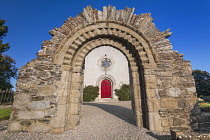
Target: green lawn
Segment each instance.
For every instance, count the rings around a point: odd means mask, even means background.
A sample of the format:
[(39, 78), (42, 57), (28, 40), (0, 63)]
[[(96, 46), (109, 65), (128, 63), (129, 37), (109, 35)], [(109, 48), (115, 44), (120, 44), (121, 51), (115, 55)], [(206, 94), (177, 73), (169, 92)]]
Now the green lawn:
[(10, 108), (1, 108), (0, 111), (0, 121), (3, 120), (8, 120), (12, 111), (12, 109)]
[(200, 108), (210, 108), (210, 102), (204, 101), (199, 101), (199, 104)]

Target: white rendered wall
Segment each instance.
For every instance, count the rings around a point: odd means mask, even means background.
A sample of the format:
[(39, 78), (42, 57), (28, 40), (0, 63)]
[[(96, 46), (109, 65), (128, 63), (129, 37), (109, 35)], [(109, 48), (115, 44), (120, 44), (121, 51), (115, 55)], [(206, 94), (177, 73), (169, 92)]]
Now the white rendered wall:
[[(106, 58), (109, 58), (112, 62), (112, 64), (109, 70), (108, 69), (106, 75), (111, 75), (111, 77), (113, 77), (116, 83), (113, 86), (113, 92), (115, 88), (116, 89), (119, 89), (122, 84), (129, 84), (129, 76), (128, 63), (126, 57), (118, 50), (112, 47), (108, 46), (102, 46), (93, 50), (86, 56), (85, 61), (84, 80), (84, 86), (92, 85), (96, 86), (98, 81), (101, 76), (105, 75), (105, 71), (101, 68), (101, 62), (100, 60), (106, 56)], [(98, 86), (100, 87), (100, 83), (98, 83), (99, 84)]]

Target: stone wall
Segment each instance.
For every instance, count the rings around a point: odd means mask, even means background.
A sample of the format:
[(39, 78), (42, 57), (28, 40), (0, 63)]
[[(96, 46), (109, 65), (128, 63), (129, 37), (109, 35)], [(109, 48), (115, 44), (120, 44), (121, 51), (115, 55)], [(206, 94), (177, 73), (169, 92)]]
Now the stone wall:
[(78, 123), (81, 116), (82, 96), (84, 75), (83, 72), (83, 66), (86, 55), (94, 49), (100, 46), (111, 46), (121, 51), (128, 60), (130, 77), (132, 104), (137, 127), (145, 127), (151, 130), (158, 131), (169, 131), (169, 129), (190, 130), (190, 112), (193, 108), (197, 100), (190, 62), (182, 59), (183, 55), (173, 50), (170, 42), (167, 38), (172, 34), (168, 30), (161, 32), (156, 28), (149, 13), (139, 15), (133, 14), (134, 9), (126, 8), (123, 10), (117, 10), (113, 6), (103, 7), (103, 11), (99, 11), (88, 5), (81, 14), (73, 18), (70, 17), (60, 28), (55, 28), (50, 32), (53, 36), (50, 41), (44, 41), (42, 49), (38, 52), (38, 57), (21, 68), (18, 78), (17, 87), (17, 92), (8, 129), (12, 131), (49, 132), (62, 132), (67, 129), (75, 128)]
[(8, 129), (12, 129), (14, 131), (23, 131), (27, 129), (27, 131), (36, 132), (36, 131), (49, 132), (51, 131), (51, 127), (49, 127), (52, 118), (57, 115), (57, 110), (58, 98), (55, 93), (56, 93), (58, 86), (58, 81), (60, 81), (61, 75), (61, 67), (57, 65), (53, 65), (52, 59), (41, 56), (34, 60), (33, 60), (20, 69), (18, 77), (17, 85), (16, 94), (13, 105), (13, 111), (11, 116), (10, 125)]
[[(164, 130), (166, 130), (175, 128), (184, 129), (188, 129), (189, 123), (189, 118), (190, 112), (194, 105), (197, 99), (196, 96), (196, 90), (194, 86), (194, 80), (192, 76), (192, 72), (190, 62), (188, 61), (184, 61), (182, 58), (183, 55), (179, 54), (175, 51), (170, 51), (162, 50), (158, 52), (161, 59), (163, 59), (158, 62), (158, 69), (156, 69), (157, 75), (158, 91), (160, 98), (160, 108), (159, 113), (162, 118), (162, 126)], [(170, 44), (169, 42), (166, 43)]]

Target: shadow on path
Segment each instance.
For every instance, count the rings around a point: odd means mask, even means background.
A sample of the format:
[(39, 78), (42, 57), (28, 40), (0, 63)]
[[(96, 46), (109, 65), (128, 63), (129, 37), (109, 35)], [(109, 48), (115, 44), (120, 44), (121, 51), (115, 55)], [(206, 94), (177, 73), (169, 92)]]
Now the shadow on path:
[(132, 109), (130, 109), (120, 106), (115, 105), (111, 105), (103, 103), (104, 104), (96, 103), (83, 103), (83, 105), (89, 105), (97, 107), (115, 116), (128, 123), (136, 126), (133, 116), (133, 112)]
[[(83, 102), (83, 105), (87, 105), (96, 107), (101, 109), (111, 114), (128, 123), (132, 125), (136, 126), (133, 115), (133, 113), (132, 109), (127, 108), (122, 106), (106, 104), (107, 103), (89, 103), (85, 102), (84, 104)], [(149, 132), (145, 132), (149, 135), (158, 140), (170, 140), (171, 138), (170, 134), (156, 134), (150, 131)]]
[(152, 132), (146, 132), (147, 134), (158, 140), (171, 140), (171, 135), (170, 134), (168, 135), (159, 135), (155, 134)]

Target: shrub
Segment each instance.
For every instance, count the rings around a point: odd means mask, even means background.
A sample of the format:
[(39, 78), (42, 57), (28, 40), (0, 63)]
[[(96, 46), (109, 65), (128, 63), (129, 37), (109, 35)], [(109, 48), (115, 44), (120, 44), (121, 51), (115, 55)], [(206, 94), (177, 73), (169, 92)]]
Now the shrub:
[(90, 86), (85, 87), (83, 91), (83, 101), (90, 102), (95, 100), (96, 98), (97, 96), (98, 98), (99, 92), (99, 87), (98, 86), (94, 86), (90, 85)]
[(130, 91), (130, 86), (126, 84), (124, 84), (119, 88), (121, 89), (115, 89), (115, 94), (119, 97), (117, 98), (121, 101), (126, 101), (131, 100)]

